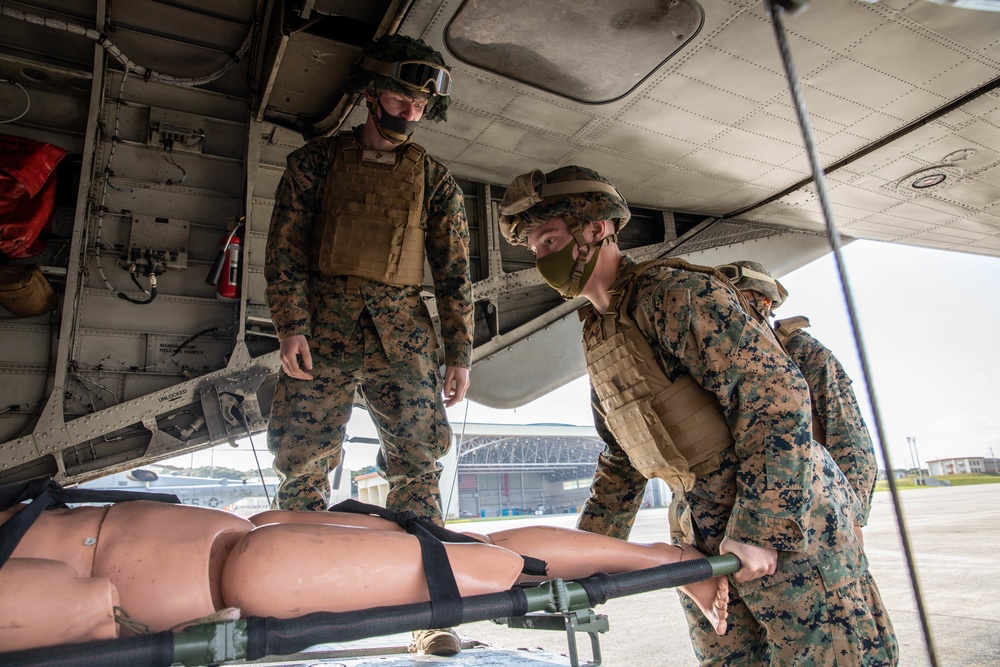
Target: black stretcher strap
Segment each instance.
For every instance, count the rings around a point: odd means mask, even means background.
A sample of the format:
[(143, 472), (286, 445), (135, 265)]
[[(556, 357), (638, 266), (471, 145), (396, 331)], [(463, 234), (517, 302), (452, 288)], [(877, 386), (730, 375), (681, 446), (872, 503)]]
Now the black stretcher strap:
[[(347, 499), (329, 508), (328, 511), (340, 511), (359, 514), (372, 514), (391, 521), (399, 523), (395, 517), (397, 513), (380, 506), (362, 503), (354, 499)], [(434, 537), (443, 542), (450, 543), (475, 543), (482, 544), (483, 542), (471, 536), (444, 528), (423, 517), (415, 517)], [(547, 576), (547, 566), (544, 560), (519, 554), (524, 561), (522, 569), (522, 574), (537, 576)]]
[(66, 503), (105, 502), (122, 502), (136, 500), (148, 500), (178, 504), (181, 503), (175, 494), (110, 490), (65, 489), (49, 477), (25, 482), (0, 486), (0, 512), (30, 500), (30, 503), (0, 527), (0, 568), (8, 560), (22, 538), (46, 508), (67, 508)]
[(339, 511), (363, 514), (373, 514), (396, 523), (419, 541), (424, 570), (430, 595), (431, 621), (431, 628), (444, 628), (460, 624), (462, 617), (462, 600), (443, 542), (430, 531), (426, 520), (422, 520), (413, 512), (408, 510), (398, 512), (377, 506), (364, 504), (350, 498), (328, 509), (332, 511)]

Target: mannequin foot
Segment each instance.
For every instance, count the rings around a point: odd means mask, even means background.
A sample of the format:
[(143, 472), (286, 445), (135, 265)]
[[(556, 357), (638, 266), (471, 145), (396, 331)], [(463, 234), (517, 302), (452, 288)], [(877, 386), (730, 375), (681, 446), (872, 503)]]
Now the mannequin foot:
[[(727, 577), (719, 576), (678, 588), (695, 602), (706, 618), (712, 625), (718, 635), (724, 635), (727, 628), (728, 604), (729, 600), (729, 586)], [(689, 545), (675, 545), (682, 547), (683, 553), (680, 560), (685, 561), (705, 557), (698, 550)]]

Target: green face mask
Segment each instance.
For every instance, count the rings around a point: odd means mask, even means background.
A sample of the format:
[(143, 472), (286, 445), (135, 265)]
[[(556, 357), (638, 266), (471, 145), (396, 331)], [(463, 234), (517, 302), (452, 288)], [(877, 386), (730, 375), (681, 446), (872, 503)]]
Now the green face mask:
[(585, 251), (587, 245), (581, 243), (574, 233), (574, 242), (570, 242), (561, 250), (536, 260), (536, 268), (548, 284), (559, 292), (564, 298), (571, 299), (578, 296), (591, 276), (595, 267), (602, 243), (593, 248), (587, 261), (583, 263), (573, 257), (574, 248), (579, 247)]

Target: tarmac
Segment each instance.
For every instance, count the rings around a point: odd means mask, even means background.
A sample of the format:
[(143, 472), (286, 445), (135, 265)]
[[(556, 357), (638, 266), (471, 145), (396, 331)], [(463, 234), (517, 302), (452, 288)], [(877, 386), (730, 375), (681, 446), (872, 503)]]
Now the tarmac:
[[(900, 667), (997, 667), (1000, 663), (1000, 484), (958, 487), (932, 487), (900, 491), (901, 507), (918, 578), (922, 603), (927, 616), (935, 659), (931, 659), (917, 610), (917, 604), (889, 492), (876, 493), (868, 527), (864, 529), (865, 551), (900, 643)], [(594, 611), (608, 617), (609, 630), (599, 636), (603, 664), (613, 667), (689, 667), (697, 664), (675, 590), (662, 590), (608, 601)], [(464, 638), (509, 648), (537, 648), (559, 654), (567, 654), (567, 638), (564, 632), (512, 629), (489, 622), (466, 624), (457, 629)], [(577, 515), (566, 514), (514, 519), (459, 522), (449, 527), (483, 533), (525, 525), (556, 525), (574, 528)], [(664, 541), (668, 532), (666, 508), (641, 509), (630, 539), (637, 542)], [(591, 647), (587, 635), (578, 635), (577, 643), (581, 661), (591, 660)]]

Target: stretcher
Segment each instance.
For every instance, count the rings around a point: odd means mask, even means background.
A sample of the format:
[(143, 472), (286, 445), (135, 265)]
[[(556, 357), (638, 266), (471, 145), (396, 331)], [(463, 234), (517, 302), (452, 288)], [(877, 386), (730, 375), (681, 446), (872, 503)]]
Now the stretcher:
[[(383, 646), (377, 660), (371, 655), (372, 645), (353, 643), (368, 638), (387, 636), (431, 627), (432, 602), (345, 612), (322, 612), (292, 619), (254, 618), (190, 626), (177, 633), (169, 631), (134, 637), (46, 647), (0, 654), (0, 663), (8, 667), (136, 667), (140, 665), (151, 667), (230, 665), (242, 664), (295, 666), (318, 665), (410, 665), (417, 659), (411, 654), (392, 657), (392, 647)], [(730, 554), (613, 575), (596, 575), (575, 581), (554, 580), (529, 587), (516, 587), (507, 591), (462, 598), (461, 623), (500, 619), (512, 627), (566, 631), (569, 649), (565, 658), (544, 652), (475, 647), (450, 658), (419, 657), (420, 663), (444, 660), (452, 664), (497, 665), (536, 664), (601, 665), (599, 635), (608, 629), (607, 617), (594, 613), (593, 607), (615, 598), (684, 585), (716, 576), (731, 574), (739, 570), (739, 560)], [(589, 635), (593, 660), (581, 664), (575, 637), (580, 631)], [(268, 660), (272, 656), (283, 656), (278, 661)]]
[[(0, 487), (0, 506), (6, 517), (0, 525), (0, 563), (29, 569), (7, 570), (9, 587), (26, 583), (30, 596), (10, 599), (33, 600), (40, 594), (65, 599), (68, 590), (57, 583), (43, 590), (33, 578), (57, 570), (32, 568), (45, 563), (68, 571), (70, 581), (98, 581), (97, 568), (130, 588), (138, 581), (139, 599), (132, 590), (130, 604), (154, 603), (143, 630), (126, 637), (89, 636), (90, 641), (68, 639), (10, 646), (0, 657), (5, 667), (138, 667), (158, 667), (236, 664), (279, 657), (285, 662), (265, 664), (325, 664), (312, 654), (299, 663), (298, 654), (338, 644), (332, 664), (343, 664), (355, 649), (344, 644), (408, 632), (492, 620), (514, 627), (565, 631), (567, 638), (569, 666), (580, 666), (576, 634), (585, 632), (591, 641), (592, 665), (601, 664), (599, 635), (608, 629), (607, 618), (594, 613), (593, 608), (611, 599), (690, 584), (738, 571), (740, 561), (731, 555), (684, 560), (639, 570), (518, 584), (509, 589), (487, 588), (480, 594), (460, 593), (456, 581), (459, 565), (449, 565), (444, 543), (475, 542), (474, 549), (498, 550), (468, 535), (445, 530), (408, 512), (395, 512), (349, 500), (333, 508), (381, 525), (389, 519), (420, 546), (414, 557), (423, 560), (424, 601), (380, 606), (356, 610), (345, 596), (336, 608), (331, 598), (342, 591), (343, 578), (333, 578), (334, 588), (322, 588), (318, 609), (342, 609), (265, 617), (230, 607), (179, 625), (159, 615), (165, 607), (175, 606), (174, 616), (192, 611), (192, 605), (217, 604), (201, 594), (202, 585), (218, 568), (210, 563), (250, 553), (252, 539), (236, 547), (229, 524), (242, 522), (237, 531), (247, 539), (289, 524), (258, 526), (222, 512), (177, 506), (177, 498), (160, 494), (63, 489), (50, 480)], [(320, 532), (334, 528), (322, 522), (307, 529), (314, 558), (309, 562), (329, 578), (329, 550), (315, 551)], [(546, 574), (545, 562), (499, 548), (527, 574)], [(308, 574), (300, 563), (293, 577), (263, 592), (269, 598)], [(317, 579), (307, 578), (294, 599), (299, 611), (307, 593), (315, 595)], [(257, 570), (243, 585), (258, 589), (276, 565)], [(367, 544), (383, 531), (347, 528)], [(49, 609), (71, 623), (79, 617), (62, 604)], [(67, 502), (110, 502), (115, 504), (66, 509)], [(182, 592), (192, 574), (207, 579)], [(44, 550), (56, 549), (62, 561), (45, 560)], [(115, 589), (113, 604), (125, 603), (125, 589)], [(200, 518), (210, 518), (210, 531), (199, 528)], [(474, 661), (490, 651), (468, 651)], [(29, 553), (16, 558), (22, 539)], [(283, 576), (293, 564), (282, 558)], [(198, 560), (199, 568), (186, 568), (188, 560)], [(269, 551), (276, 548), (274, 541), (262, 543)], [(391, 641), (382, 651), (392, 655)], [(75, 580), (74, 566), (84, 577)], [(295, 533), (281, 532), (283, 540)], [(38, 520), (38, 532), (29, 532)], [(287, 552), (293, 561), (299, 552)]]

